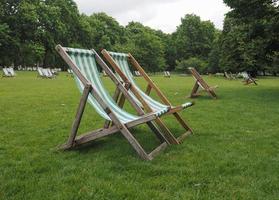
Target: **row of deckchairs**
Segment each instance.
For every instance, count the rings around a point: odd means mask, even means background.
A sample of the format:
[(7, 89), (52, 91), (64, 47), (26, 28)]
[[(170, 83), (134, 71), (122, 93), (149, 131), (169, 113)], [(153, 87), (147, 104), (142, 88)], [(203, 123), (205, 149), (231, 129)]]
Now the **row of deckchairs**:
[(231, 73), (224, 72), (225, 77), (230, 80), (236, 79), (236, 77), (240, 77), (243, 78), (243, 81), (245, 85), (248, 85), (254, 83), (256, 86), (257, 84), (256, 80), (257, 82), (257, 80), (253, 78), (246, 72), (242, 72), (236, 75), (235, 75), (230, 72)]
[(229, 80), (231, 80), (236, 79), (236, 76), (230, 72), (228, 73), (229, 72), (224, 72), (225, 78)]
[(56, 76), (51, 70), (50, 68), (46, 68), (38, 67), (37, 69), (38, 73), (38, 77), (44, 78), (48, 78), (52, 79), (50, 78), (55, 78)]
[[(123, 135), (142, 159), (151, 160), (160, 152), (170, 144), (178, 144), (188, 135), (192, 133), (192, 130), (187, 123), (178, 112), (192, 106), (192, 101), (178, 106), (172, 106), (170, 102), (167, 98), (149, 77), (131, 54), (116, 53), (103, 50), (102, 53), (112, 68), (114, 69), (115, 73), (109, 67), (94, 50), (66, 48), (59, 45), (55, 48), (73, 72), (76, 83), (82, 95), (75, 119), (67, 143), (62, 146), (62, 149), (69, 149), (97, 139), (103, 137), (119, 132)], [(103, 128), (93, 131), (83, 135), (77, 136), (77, 133), (82, 117), (86, 103), (87, 101), (105, 121)], [(151, 131), (159, 140), (161, 144), (148, 154), (139, 142), (131, 132), (131, 128), (141, 124), (147, 124)], [(184, 134), (177, 138), (173, 134), (169, 128), (165, 125), (161, 118), (166, 115), (172, 115), (185, 130)], [(117, 87), (112, 98), (105, 88), (98, 72), (98, 66), (102, 68)], [(142, 91), (133, 78), (132, 73), (129, 68), (129, 63), (140, 72), (144, 79), (148, 84), (146, 91)], [(137, 114), (133, 114), (124, 110), (123, 108), (125, 101), (130, 103), (135, 110)], [(160, 99), (160, 102), (148, 96), (153, 89)]]
[(7, 68), (4, 68), (2, 69), (3, 71), (2, 77), (15, 77), (16, 75), (14, 69), (11, 67)]

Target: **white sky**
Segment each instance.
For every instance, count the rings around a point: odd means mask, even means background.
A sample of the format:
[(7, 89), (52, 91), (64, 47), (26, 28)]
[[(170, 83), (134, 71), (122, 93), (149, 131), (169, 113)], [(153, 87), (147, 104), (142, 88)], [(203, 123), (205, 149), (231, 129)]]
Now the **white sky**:
[(167, 33), (175, 32), (177, 26), (180, 24), (180, 19), (186, 15), (184, 14), (195, 14), (201, 17), (202, 20), (209, 20), (213, 22), (217, 28), (222, 29), (224, 17), (224, 14), (228, 12), (229, 8), (223, 3), (223, 0), (75, 0), (79, 8), (80, 12), (89, 15), (96, 12), (104, 12), (113, 17), (122, 25), (127, 25), (131, 21), (135, 21), (140, 22), (145, 25), (151, 27), (155, 29), (159, 29)]

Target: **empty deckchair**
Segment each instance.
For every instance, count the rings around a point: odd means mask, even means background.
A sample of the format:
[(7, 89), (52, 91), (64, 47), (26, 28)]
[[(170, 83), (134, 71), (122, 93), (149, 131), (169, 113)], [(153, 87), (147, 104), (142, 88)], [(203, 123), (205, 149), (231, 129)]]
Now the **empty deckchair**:
[(47, 78), (44, 73), (43, 70), (43, 68), (39, 67), (37, 67), (38, 75), (37, 77), (46, 78)]
[(243, 78), (244, 85), (248, 85), (252, 83), (254, 83), (256, 86), (257, 84), (256, 80), (251, 77), (247, 72), (242, 72), (241, 74)]
[(164, 77), (169, 78), (171, 77), (171, 75), (169, 71), (164, 71)]
[(13, 67), (11, 67), (7, 68), (8, 71), (11, 76), (11, 77), (15, 77), (16, 75)]
[[(126, 138), (131, 145), (141, 157), (146, 160), (150, 160), (167, 146), (168, 142), (162, 133), (157, 128), (152, 121), (157, 118), (160, 114), (155, 112), (147, 114), (144, 114), (143, 110), (133, 101), (126, 89), (118, 80), (105, 63), (94, 50), (85, 50), (81, 49), (65, 48), (59, 45), (55, 48), (61, 56), (73, 71), (75, 79), (79, 89), (82, 93), (82, 96), (68, 142), (64, 145), (64, 149), (72, 148), (78, 145), (86, 143), (93, 140), (119, 132)], [(87, 101), (94, 107), (98, 114), (106, 120), (112, 122), (112, 126), (108, 127), (108, 126), (81, 136), (77, 137), (77, 132), (83, 113), (86, 102)], [(120, 108), (104, 87), (97, 68), (97, 64), (103, 68), (111, 79), (117, 86), (117, 91), (125, 95), (126, 97), (136, 110), (139, 116), (131, 114)], [(154, 150), (148, 154), (132, 134), (129, 129), (138, 125), (146, 123), (152, 131), (162, 143)]]
[(136, 77), (137, 76), (141, 76), (140, 72), (138, 71), (134, 71)]
[(231, 80), (232, 80), (232, 76), (231, 78), (230, 74), (228, 74), (225, 70), (224, 74), (225, 78)]
[(217, 97), (216, 93), (214, 91), (215, 88), (217, 88), (217, 86), (211, 87), (208, 85), (196, 70), (195, 68), (189, 68), (189, 70), (196, 81), (193, 88), (191, 93), (190, 96), (192, 98), (199, 96), (200, 94), (198, 92), (200, 86), (201, 88), (201, 89), (207, 92), (212, 98), (216, 99)]
[(46, 70), (45, 71), (48, 78), (55, 78), (56, 76), (52, 71), (50, 68), (46, 68)]
[(2, 69), (3, 71), (2, 77), (12, 77), (7, 68), (4, 68)]
[[(180, 136), (181, 137), (176, 138), (160, 119), (156, 119), (156, 123), (161, 127), (168, 130), (169, 134), (167, 136), (169, 141), (174, 144), (178, 144), (188, 135), (192, 133), (192, 129), (188, 125), (181, 117), (178, 112), (184, 109), (193, 105), (193, 103), (189, 102), (176, 107), (173, 107), (168, 99), (164, 95), (161, 91), (150, 78), (147, 74), (131, 54), (119, 53), (113, 52), (109, 52), (103, 49), (102, 53), (105, 58), (108, 62), (114, 69), (119, 76), (119, 77), (130, 89), (130, 93), (133, 98), (137, 103), (139, 105), (144, 108), (146, 112), (155, 112), (153, 111), (162, 112), (163, 110), (163, 114), (173, 114), (177, 120), (186, 131), (185, 133)], [(143, 92), (133, 79), (133, 76), (129, 68), (129, 63), (139, 71), (148, 84), (146, 92)], [(149, 95), (152, 89), (153, 89), (160, 98), (163, 103), (157, 101), (150, 97)], [(122, 95), (119, 101), (119, 105), (123, 106), (125, 100)]]

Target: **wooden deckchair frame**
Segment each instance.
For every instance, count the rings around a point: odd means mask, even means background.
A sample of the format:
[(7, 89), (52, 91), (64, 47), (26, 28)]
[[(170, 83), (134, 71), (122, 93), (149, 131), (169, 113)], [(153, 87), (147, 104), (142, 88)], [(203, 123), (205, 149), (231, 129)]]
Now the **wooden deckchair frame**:
[[(167, 98), (162, 92), (156, 84), (152, 81), (148, 75), (132, 55), (133, 54), (128, 53), (128, 59), (132, 66), (140, 73), (147, 83), (148, 85), (147, 84), (146, 95), (150, 95), (152, 88), (164, 104), (170, 107), (170, 110), (164, 114), (167, 115), (172, 114), (178, 122), (186, 131), (186, 132), (181, 135), (177, 138), (175, 137), (159, 117), (155, 121), (158, 126), (162, 129), (167, 132), (166, 138), (168, 139), (170, 143), (175, 144), (180, 144), (188, 135), (193, 134), (193, 131), (185, 120), (180, 116), (179, 111), (183, 110), (182, 106), (173, 107), (171, 103)], [(143, 107), (146, 112), (152, 112), (152, 109), (139, 93), (137, 89), (131, 84), (129, 80), (126, 76), (121, 70), (120, 68), (115, 61), (110, 55), (109, 52), (104, 49), (103, 49), (101, 53), (102, 53), (104, 57), (113, 68), (120, 77), (129, 88), (137, 98), (141, 103)], [(125, 98), (123, 95), (119, 97), (119, 106), (123, 106), (124, 104)]]
[(248, 75), (247, 80), (245, 77), (243, 81), (244, 83), (244, 85), (248, 85), (254, 83), (256, 85), (258, 85), (256, 81), (257, 81), (257, 80), (251, 77), (250, 74), (247, 73), (247, 77)]
[[(95, 53), (96, 62), (105, 70), (108, 75), (116, 85), (117, 89), (125, 96), (134, 107), (139, 115), (142, 116), (138, 119), (124, 124), (118, 119), (116, 115), (103, 100), (99, 95), (96, 88), (85, 78), (76, 65), (71, 59), (64, 48), (60, 45), (56, 45), (56, 49), (61, 56), (64, 60), (70, 67), (79, 79), (85, 86), (83, 92), (76, 114), (69, 137), (67, 143), (62, 146), (61, 149), (70, 149), (74, 147), (97, 139), (103, 137), (119, 132), (124, 136), (139, 155), (142, 159), (147, 160), (151, 160), (157, 155), (164, 149), (166, 148), (169, 143), (165, 136), (157, 128), (151, 121), (155, 120), (157, 117), (154, 113), (146, 114), (143, 111), (132, 99), (128, 92), (125, 88), (117, 79), (113, 73), (106, 65), (95, 51), (91, 50)], [(89, 94), (91, 94), (107, 114), (111, 120), (112, 126), (105, 128), (106, 127), (93, 131), (92, 131), (77, 137), (77, 133), (83, 114), (87, 100)], [(144, 123), (146, 123), (153, 132), (161, 142), (161, 144), (151, 152), (148, 154), (128, 129)]]
[(204, 80), (201, 76), (196, 70), (195, 68), (189, 68), (189, 70), (196, 81), (191, 92), (190, 97), (191, 98), (192, 98), (200, 96), (200, 93), (198, 92), (199, 88), (200, 87), (209, 94), (212, 98), (217, 99), (217, 96), (214, 90), (215, 89), (219, 86), (210, 87)]
[(171, 75), (169, 71), (164, 71), (164, 77), (169, 78), (171, 78)]

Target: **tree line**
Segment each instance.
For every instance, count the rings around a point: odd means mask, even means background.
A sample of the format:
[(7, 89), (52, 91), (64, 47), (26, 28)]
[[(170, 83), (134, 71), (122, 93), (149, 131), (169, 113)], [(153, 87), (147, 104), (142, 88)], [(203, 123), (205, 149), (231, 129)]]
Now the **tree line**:
[(213, 23), (209, 21), (202, 21), (199, 16), (188, 14), (181, 19), (181, 23), (173, 34), (167, 34), (159, 30), (155, 30), (138, 22), (130, 22), (126, 27), (122, 26), (113, 18), (104, 13), (95, 13), (89, 16), (80, 13), (74, 0), (1, 0), (0, 5), (0, 66), (8, 66), (13, 64), (17, 66), (33, 66), (37, 64), (44, 67), (61, 67), (65, 65), (53, 48), (58, 44), (65, 46), (85, 48), (93, 48), (99, 51), (104, 48), (111, 51), (131, 52), (148, 72), (155, 72), (165, 70), (185, 72), (188, 67), (196, 67), (201, 73), (213, 73), (225, 71), (237, 72), (246, 70), (254, 74), (258, 71), (269, 72), (275, 74), (279, 72), (279, 35), (278, 1), (272, 0), (223, 0), (232, 10), (226, 14), (223, 31), (216, 29)]

